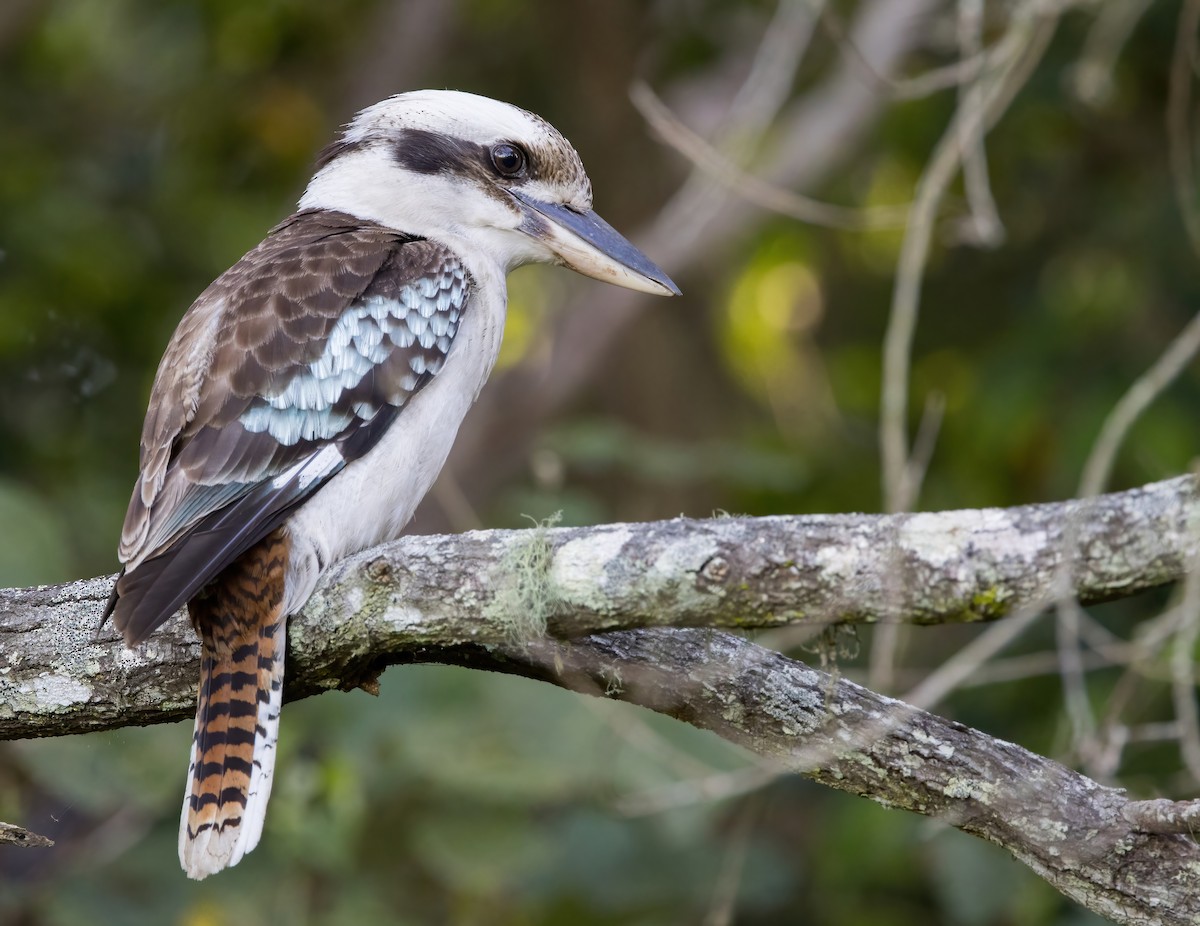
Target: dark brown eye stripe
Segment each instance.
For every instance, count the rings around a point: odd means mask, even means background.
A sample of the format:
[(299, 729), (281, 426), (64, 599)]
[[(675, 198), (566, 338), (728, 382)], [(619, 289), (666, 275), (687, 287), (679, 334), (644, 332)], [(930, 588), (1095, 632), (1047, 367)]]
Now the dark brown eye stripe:
[(451, 173), (467, 176), (491, 175), (491, 155), (487, 146), (439, 133), (414, 129), (408, 129), (399, 133), (393, 145), (393, 152), (396, 159), (406, 169), (425, 174)]

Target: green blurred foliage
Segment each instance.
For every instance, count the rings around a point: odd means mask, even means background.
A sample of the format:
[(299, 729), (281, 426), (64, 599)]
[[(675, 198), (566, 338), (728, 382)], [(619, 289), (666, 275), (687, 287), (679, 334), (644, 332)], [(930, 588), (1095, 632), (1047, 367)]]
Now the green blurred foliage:
[[(650, 218), (684, 174), (679, 160), (653, 143), (625, 97), (634, 75), (701, 95), (744, 68), (773, 5), (716, 0), (566, 4), (460, 0), (428, 36), (388, 35), (397, 7), (385, 1), (13, 0), (0, 26), (0, 583), (20, 586), (112, 571), (148, 387), (168, 336), (190, 299), (283, 216), (304, 186), (312, 156), (380, 80), (488, 93), (544, 113), (576, 143), (590, 168), (600, 209), (621, 229)], [(748, 760), (717, 740), (642, 711), (583, 699), (538, 684), (444, 668), (410, 667), (387, 672), (381, 698), (333, 694), (287, 706), (272, 808), (262, 846), (235, 870), (199, 885), (185, 881), (174, 862), (176, 824), (190, 724), (6, 745), (0, 753), (0, 815), (58, 839), (53, 851), (0, 852), (0, 921), (13, 924), (164, 923), (205, 926), (239, 923), (675, 924), (702, 921), (730, 857), (744, 850), (735, 921), (752, 924), (1082, 924), (1090, 919), (999, 850), (949, 829), (785, 777), (758, 791), (632, 815), (624, 798), (666, 796), (681, 779), (737, 772)], [(1192, 315), (1200, 285), (1173, 198), (1162, 123), (1175, 11), (1156, 3), (1117, 62), (1113, 97), (1096, 109), (1075, 102), (1064, 87), (1091, 19), (1069, 16), (1040, 68), (988, 140), (991, 176), (1008, 239), (995, 251), (975, 250), (940, 236), (930, 258), (912, 367), (912, 426), (930, 392), (945, 397), (946, 415), (920, 503), (925, 509), (1013, 504), (1071, 496), (1104, 415)], [(561, 509), (566, 524), (710, 514), (878, 510), (880, 350), (901, 232), (834, 232), (771, 217), (719, 259), (679, 279), (686, 297), (657, 307), (622, 338), (594, 382), (540, 432), (527, 462), (478, 513), (487, 525), (519, 526)], [(954, 104), (949, 95), (893, 105), (815, 194), (832, 201), (874, 205), (907, 201)], [(1066, 743), (1052, 676), (965, 689), (941, 709), (964, 722), (1052, 755)], [(1191, 466), (1200, 381), (1193, 368), (1140, 420), (1119, 456), (1115, 488), (1173, 475)], [(556, 304), (580, 282), (558, 271), (517, 273), (502, 369), (545, 361)], [(971, 639), (971, 627), (915, 631), (902, 670), (914, 680)], [(1131, 750), (1127, 785), (1164, 791), (1180, 766), (1171, 747)], [(1154, 596), (1095, 610), (1098, 621), (1126, 636), (1166, 599)], [(811, 85), (839, 52), (821, 35), (796, 91)], [(1146, 694), (1129, 708), (1140, 722), (1166, 717), (1168, 697)], [(1043, 626), (1023, 639), (1017, 653), (1052, 648), (1053, 630)], [(950, 60), (930, 42), (912, 71)], [(1095, 674), (1098, 695), (1116, 675)]]

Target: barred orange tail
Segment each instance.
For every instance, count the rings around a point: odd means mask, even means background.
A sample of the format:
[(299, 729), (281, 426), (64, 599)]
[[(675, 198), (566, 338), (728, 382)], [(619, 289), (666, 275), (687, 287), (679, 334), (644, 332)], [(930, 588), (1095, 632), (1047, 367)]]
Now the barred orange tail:
[(206, 592), (189, 602), (189, 612), (203, 643), (201, 673), (187, 794), (183, 804), (179, 842), (180, 861), (189, 878), (199, 879), (236, 863), (259, 842), (271, 787), (281, 704), (287, 621), (282, 613), (285, 575), (290, 544), (286, 533), (279, 528), (224, 570)]

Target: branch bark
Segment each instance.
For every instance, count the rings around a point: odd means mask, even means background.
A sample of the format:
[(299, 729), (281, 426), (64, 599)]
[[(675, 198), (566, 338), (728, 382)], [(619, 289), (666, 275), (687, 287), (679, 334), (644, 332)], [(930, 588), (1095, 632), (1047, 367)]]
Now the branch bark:
[(1178, 816), (1195, 817), (1194, 806), (1171, 805), (1172, 813), (1164, 814), (1157, 801), (1138, 802), (1039, 755), (812, 669), (721, 631), (660, 628), (620, 632), (561, 642), (544, 640), (526, 645), (426, 647), (411, 653), (412, 660), (433, 661), (522, 675), (586, 693), (634, 703), (712, 731), (777, 764), (778, 771), (803, 774), (826, 785), (940, 820), (1005, 848), (1059, 890), (1090, 909), (1122, 924), (1192, 924), (1200, 914), (1200, 893), (1178, 886), (1200, 872), (1200, 848), (1190, 836), (1178, 835)]
[(1200, 846), (1189, 836), (1140, 831), (1138, 823), (1148, 802), (1130, 801), (1117, 789), (1104, 787), (1071, 769), (1017, 746), (815, 670), (728, 633), (702, 630), (642, 630), (607, 634), (573, 642), (539, 642), (523, 652), (461, 648), (452, 662), (521, 674), (644, 706), (713, 732), (777, 763), (780, 771), (799, 773), (826, 785), (940, 820), (1005, 848), (1054, 887), (1092, 911), (1123, 924), (1194, 924), (1200, 917), (1200, 893), (1194, 886), (1200, 870)]
[[(1086, 604), (1125, 596), (1181, 578), (1200, 547), (1200, 484), (1190, 476), (1090, 499), (1003, 509), (888, 515), (822, 515), (692, 520), (410, 537), (370, 550), (332, 568), (306, 607), (289, 624), (288, 695), (295, 698), (327, 689), (367, 685), (388, 664), (424, 658), (435, 648), (462, 644), (497, 645), (538, 638), (544, 631), (559, 639), (637, 627), (699, 626), (750, 629), (797, 623), (910, 622), (924, 624), (989, 620), (1055, 600), (1066, 554), (1070, 553), (1074, 594)], [(183, 611), (137, 651), (127, 651), (112, 627), (97, 628), (112, 576), (37, 588), (0, 590), (0, 739), (63, 734), (173, 720), (192, 713), (198, 646)]]
[[(1041, 756), (814, 670), (713, 627), (767, 627), (796, 622), (905, 621), (923, 623), (986, 620), (1055, 600), (1066, 562), (1080, 601), (1112, 599), (1182, 578), (1200, 543), (1200, 484), (1189, 476), (1091, 499), (1004, 509), (917, 514), (729, 518), (404, 538), (335, 566), (289, 630), (288, 696), (293, 699), (334, 687), (372, 686), (384, 665), (437, 661), (524, 675), (577, 690), (636, 703), (717, 733), (788, 770), (883, 803), (932, 816), (1005, 847), (1055, 887), (1095, 911), (1123, 923), (1184, 923), (1200, 918), (1200, 891), (1186, 887), (1200, 872), (1200, 849), (1186, 832), (1196, 814), (1193, 806), (1133, 801)], [(182, 612), (138, 651), (127, 651), (111, 627), (96, 628), (112, 579), (105, 577), (54, 586), (0, 591), (0, 739), (61, 734), (178, 719), (193, 712), (198, 647)]]

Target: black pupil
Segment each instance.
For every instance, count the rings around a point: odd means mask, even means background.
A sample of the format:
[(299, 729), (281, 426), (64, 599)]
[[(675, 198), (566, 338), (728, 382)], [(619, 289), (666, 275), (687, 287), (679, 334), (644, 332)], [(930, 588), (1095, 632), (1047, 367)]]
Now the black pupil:
[(496, 166), (502, 173), (511, 174), (518, 172), (523, 164), (523, 157), (521, 152), (512, 145), (498, 145), (493, 152), (493, 159)]

